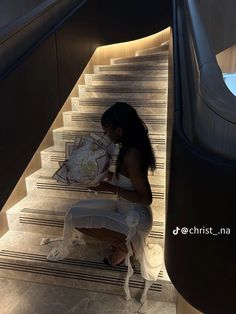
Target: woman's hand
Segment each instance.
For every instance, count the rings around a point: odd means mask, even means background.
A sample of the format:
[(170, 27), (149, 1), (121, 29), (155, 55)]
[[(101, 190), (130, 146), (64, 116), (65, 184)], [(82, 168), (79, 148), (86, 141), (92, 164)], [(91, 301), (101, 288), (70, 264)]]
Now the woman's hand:
[(91, 190), (98, 191), (106, 191), (113, 192), (115, 193), (117, 189), (117, 187), (105, 181), (102, 181), (98, 186), (92, 187), (87, 187)]

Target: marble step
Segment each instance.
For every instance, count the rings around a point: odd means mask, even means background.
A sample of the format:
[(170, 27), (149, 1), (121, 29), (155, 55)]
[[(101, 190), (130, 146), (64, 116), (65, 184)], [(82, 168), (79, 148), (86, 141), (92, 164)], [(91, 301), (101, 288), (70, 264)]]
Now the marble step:
[(168, 52), (169, 46), (168, 40), (167, 42), (166, 42), (161, 45), (160, 46), (147, 49), (143, 50), (136, 51), (135, 55), (138, 56), (142, 56), (155, 54), (163, 51)]
[[(55, 172), (59, 167), (59, 162), (65, 161), (66, 159), (65, 152), (55, 150), (54, 146), (52, 146), (40, 152), (41, 154), (41, 158), (42, 168), (47, 169), (55, 169)], [(149, 176), (155, 175), (156, 176), (165, 176), (165, 156), (161, 157), (159, 155), (156, 161), (156, 170), (153, 175), (150, 171)], [(116, 162), (117, 158), (117, 155), (118, 154), (114, 155), (112, 159), (113, 159), (112, 165), (111, 167), (115, 169)]]
[(111, 86), (103, 85), (99, 86), (80, 85), (78, 87), (78, 93), (81, 98), (92, 97), (112, 98), (116, 97), (118, 99), (124, 98), (139, 99), (150, 99), (167, 100), (167, 89), (165, 88), (142, 88), (136, 89), (131, 86), (122, 87), (116, 86)]
[[(80, 128), (76, 127), (62, 127), (53, 130), (54, 148), (57, 151), (65, 151), (65, 143), (68, 142), (74, 142), (76, 137), (88, 134), (91, 132), (91, 129), (86, 130), (82, 131)], [(158, 152), (162, 152), (161, 156), (165, 155), (166, 148), (166, 135), (164, 132), (160, 133), (153, 133), (149, 132), (149, 137), (154, 150), (157, 158), (158, 156)], [(92, 131), (99, 135), (103, 135), (103, 132), (101, 128), (98, 131), (94, 130)]]
[(21, 200), (7, 211), (7, 217), (8, 223), (10, 230), (22, 231), (29, 232), (35, 232), (43, 234), (49, 233), (53, 235), (61, 234), (61, 222), (64, 221), (64, 217), (67, 210), (77, 204), (79, 200), (77, 199), (72, 199), (56, 197), (57, 198), (49, 197), (34, 197), (27, 196)]
[[(161, 75), (159, 72), (159, 71), (151, 73), (151, 74), (147, 71), (148, 72), (143, 71), (145, 72), (135, 71), (137, 72), (125, 73), (118, 73), (120, 72), (109, 74), (108, 72), (107, 74), (101, 73), (86, 74), (84, 75), (89, 76), (91, 75), (96, 78), (100, 78), (101, 77), (105, 79), (105, 78), (109, 78), (112, 80), (118, 80), (137, 81), (148, 81), (149, 79), (153, 81), (154, 80), (168, 80), (168, 73), (165, 75)], [(105, 65), (108, 66), (109, 68), (109, 65)]]
[(167, 88), (168, 82), (168, 78), (166, 77), (150, 76), (143, 77), (139, 77), (137, 80), (137, 76), (133, 75), (123, 75), (115, 74), (111, 75), (107, 74), (85, 74), (85, 85), (98, 86), (109, 86), (118, 87), (120, 88), (129, 86), (130, 87), (135, 88), (148, 89), (157, 88), (155, 89)]
[(110, 64), (111, 66), (118, 65), (123, 65), (130, 66), (128, 65), (134, 66), (132, 65), (143, 66), (163, 66), (168, 65), (168, 56), (167, 56), (160, 58), (152, 57), (151, 59), (150, 57), (146, 59), (138, 56), (133, 56), (135, 57), (125, 58), (111, 58), (110, 60)]
[[(93, 314), (104, 313), (121, 314), (140, 313), (140, 302), (134, 298), (127, 302), (122, 296), (112, 294), (108, 292), (104, 293), (82, 290), (83, 289), (56, 286), (33, 282), (28, 282), (23, 280), (19, 280), (6, 278), (1, 278), (0, 284), (1, 296), (1, 314), (45, 314), (49, 313), (60, 314), (66, 313), (69, 314)], [(146, 310), (146, 314), (154, 314), (154, 312), (164, 314), (176, 314), (176, 302), (167, 302), (152, 300), (149, 299), (147, 303)], [(23, 296), (27, 296), (27, 298), (21, 297)]]
[[(114, 193), (105, 191), (103, 192), (98, 192), (96, 197), (95, 192), (90, 192), (87, 188), (79, 186), (71, 185), (69, 186), (65, 184), (56, 181), (56, 180), (51, 177), (55, 173), (55, 169), (45, 169), (41, 168), (26, 178), (26, 183), (27, 195), (31, 196), (58, 197), (63, 198), (78, 199), (99, 198), (116, 199), (116, 195)], [(158, 206), (154, 201), (157, 200), (163, 200), (165, 196), (165, 177), (149, 176), (149, 181), (152, 189), (153, 199), (153, 204), (154, 208)]]
[(94, 68), (94, 73), (97, 74), (101, 73), (106, 74), (112, 74), (116, 73), (125, 74), (134, 74), (138, 73), (138, 75), (145, 74), (143, 75), (148, 75), (157, 74), (161, 76), (167, 76), (168, 74), (168, 64), (166, 63), (162, 65), (152, 65), (140, 64), (132, 63), (134, 64), (129, 63), (131, 64), (103, 65), (95, 65)]
[[(89, 130), (94, 132), (98, 132), (101, 131), (101, 117), (96, 114), (90, 113), (82, 113), (75, 111), (69, 111), (63, 113), (63, 118), (64, 126), (68, 127), (68, 126), (81, 128), (80, 129), (81, 131), (85, 131)], [(151, 115), (143, 115), (141, 116), (143, 119), (148, 128), (149, 132), (154, 134), (161, 133), (165, 133), (166, 131), (166, 114), (160, 114), (155, 116)]]
[(142, 66), (148, 66), (146, 67), (153, 66), (167, 66), (168, 64), (168, 56), (165, 56), (165, 58), (150, 58), (146, 60), (145, 59), (141, 60), (134, 60), (137, 58), (141, 58), (138, 56), (133, 56), (135, 57), (121, 59), (111, 58), (110, 61), (110, 66), (119, 65), (130, 66), (128, 65), (135, 66), (133, 65)]
[(148, 55), (138, 56), (123, 58), (111, 58), (111, 64), (124, 64), (131, 63), (156, 62), (165, 63), (163, 62), (168, 62), (168, 51), (158, 51), (157, 53), (153, 53)]
[[(76, 200), (72, 199), (54, 198), (44, 197), (46, 198), (37, 198), (28, 196), (19, 202), (7, 211), (7, 216), (9, 228), (11, 230), (29, 232), (33, 232), (43, 234), (49, 233), (58, 236), (62, 236), (63, 229), (64, 223), (64, 218), (67, 211), (78, 203), (78, 199)], [(163, 247), (164, 243), (164, 235), (165, 221), (161, 220), (157, 217), (153, 222), (153, 227), (148, 239), (148, 243), (157, 243)], [(91, 242), (96, 242), (98, 241), (94, 238), (83, 235), (82, 236), (85, 240)], [(162, 212), (164, 209), (162, 207)]]
[[(49, 252), (55, 245), (55, 243), (51, 243), (45, 246), (40, 246), (42, 235), (36, 233), (9, 231), (0, 239), (0, 260), (1, 278), (7, 278), (22, 279), (26, 281), (35, 282), (52, 285), (70, 287), (102, 292), (107, 292), (120, 295), (124, 295), (123, 286), (127, 270), (126, 266), (121, 266), (114, 268), (104, 264), (102, 260), (108, 253), (107, 243), (102, 242), (98, 244), (89, 244), (77, 246), (72, 248), (68, 257), (61, 261), (55, 262), (49, 262), (46, 258)], [(164, 264), (158, 279), (151, 287), (148, 294), (148, 298), (170, 302), (176, 302), (176, 292), (169, 278)], [(130, 280), (131, 293), (133, 297), (140, 293), (143, 288), (144, 284), (142, 277), (140, 275), (139, 266), (136, 262), (136, 269), (134, 274)], [(51, 235), (45, 234), (44, 237), (51, 237)]]
[(167, 100), (161, 100), (139, 99), (129, 99), (121, 98), (123, 99), (111, 98), (99, 98), (95, 97), (87, 98), (76, 97), (72, 97), (71, 100), (72, 111), (78, 111), (82, 113), (94, 113), (102, 115), (107, 109), (117, 101), (121, 101), (126, 102), (134, 107), (137, 111), (139, 115), (154, 115), (167, 113)]

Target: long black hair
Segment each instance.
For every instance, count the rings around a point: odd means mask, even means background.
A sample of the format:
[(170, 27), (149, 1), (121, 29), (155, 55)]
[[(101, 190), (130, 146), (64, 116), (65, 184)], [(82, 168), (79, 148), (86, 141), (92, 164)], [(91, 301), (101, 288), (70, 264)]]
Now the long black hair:
[(122, 102), (117, 102), (114, 104), (104, 112), (101, 118), (101, 123), (103, 127), (112, 127), (113, 130), (119, 127), (123, 130), (123, 134), (120, 138), (121, 148), (117, 159), (116, 166), (116, 175), (118, 176), (123, 159), (126, 152), (130, 147), (135, 147), (140, 151), (142, 159), (143, 170), (147, 172), (149, 168), (152, 172), (156, 169), (156, 161), (154, 151), (151, 144), (148, 133), (148, 129), (143, 120), (139, 116), (134, 108), (130, 105), (126, 103)]

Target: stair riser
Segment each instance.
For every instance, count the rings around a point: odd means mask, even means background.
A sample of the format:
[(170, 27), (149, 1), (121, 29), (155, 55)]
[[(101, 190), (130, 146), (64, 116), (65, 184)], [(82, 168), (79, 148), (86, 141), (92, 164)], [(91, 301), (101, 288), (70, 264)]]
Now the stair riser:
[[(56, 184), (56, 181), (50, 181), (50, 183), (41, 181), (36, 179), (26, 178), (26, 182), (27, 194), (31, 196), (36, 195), (34, 196), (55, 197), (63, 198), (78, 199), (84, 199), (91, 198), (95, 197), (94, 193), (90, 193), (74, 187), (70, 186), (66, 186), (62, 184)], [(105, 194), (104, 197), (108, 199), (115, 199), (115, 196), (112, 194)]]
[(168, 70), (168, 63), (165, 63), (160, 65), (156, 64), (146, 65), (148, 64), (129, 64), (109, 65), (95, 65), (94, 68), (94, 73), (99, 73), (105, 71), (109, 72), (110, 73), (112, 71), (116, 72), (117, 71), (129, 71), (132, 73), (133, 71), (142, 72), (140, 71), (147, 73), (151, 71), (159, 73), (159, 72), (164, 71), (166, 74)]
[[(76, 186), (68, 186), (62, 183), (58, 183), (54, 180), (49, 177), (38, 177), (31, 176), (26, 178), (27, 191), (29, 195), (35, 195), (35, 190), (37, 190), (39, 194), (37, 195), (42, 195), (50, 197), (57, 197), (77, 199), (84, 199), (88, 198), (88, 195), (94, 194), (90, 192), (89, 193), (87, 189)], [(156, 186), (163, 186), (165, 183), (165, 177), (149, 176), (149, 182), (155, 194)], [(114, 195), (108, 192), (104, 193), (98, 192), (99, 196), (104, 197), (110, 199), (110, 198), (114, 199)], [(158, 187), (158, 192), (162, 192), (159, 189)]]
[(142, 76), (140, 75), (147, 76), (156, 75), (165, 77), (168, 76), (168, 70), (166, 69), (153, 69), (145, 70), (145, 68), (143, 69), (138, 69), (119, 66), (119, 68), (104, 68), (106, 67), (98, 68), (94, 67), (94, 74), (116, 74), (131, 75), (135, 75)]
[[(61, 236), (62, 236), (63, 230), (63, 226), (62, 228), (61, 223), (51, 223), (51, 224), (47, 222), (38, 221), (38, 219), (31, 219), (23, 217), (19, 218), (19, 214), (7, 214), (7, 218), (8, 222), (9, 230), (38, 233), (43, 235), (48, 234), (49, 234), (56, 237)], [(46, 217), (45, 219), (49, 218), (48, 217), (44, 216)]]
[[(81, 117), (80, 115), (76, 114), (72, 114), (69, 112), (67, 112), (63, 114), (63, 116), (64, 126), (75, 127), (81, 128), (79, 129), (82, 130), (86, 130), (91, 129), (91, 131), (96, 132), (101, 132), (101, 129), (100, 118), (95, 120), (93, 123), (93, 121), (89, 121), (87, 117)], [(166, 120), (165, 118), (161, 116), (161, 117), (151, 121), (150, 123), (146, 120), (145, 122), (148, 128), (149, 132), (154, 134), (161, 133), (165, 133), (166, 129)], [(99, 122), (95, 121), (99, 119)]]
[[(77, 276), (73, 275), (64, 275), (63, 271), (52, 270), (48, 269), (44, 270), (41, 267), (42, 263), (33, 263), (34, 269), (30, 271), (31, 267), (27, 266), (26, 270), (22, 271), (20, 267), (18, 271), (16, 271), (17, 267), (8, 266), (9, 262), (5, 259), (8, 263), (4, 265), (0, 264), (1, 274), (1, 278), (11, 278), (15, 280), (21, 280), (31, 282), (41, 283), (50, 285), (59, 286), (82, 289), (102, 293), (110, 293), (118, 295), (124, 296), (123, 284), (124, 284), (125, 273), (123, 273), (117, 278), (112, 278), (107, 281), (107, 283), (104, 283), (104, 278), (98, 273), (99, 279), (95, 279), (88, 274), (84, 273)], [(150, 289), (148, 293), (148, 299), (158, 300), (162, 301), (171, 302), (176, 302), (176, 294), (172, 285), (167, 283), (161, 284), (161, 282), (158, 286), (160, 291), (153, 291)], [(134, 288), (130, 287), (132, 297), (140, 296), (143, 288)], [(11, 269), (3, 269), (7, 267)]]
[(127, 58), (111, 58), (110, 61), (111, 64), (123, 64), (136, 63), (141, 64), (146, 63), (148, 64), (149, 62), (155, 64), (168, 63), (168, 53), (166, 52), (159, 52), (159, 53), (148, 55), (142, 56), (138, 56)]
[[(80, 135), (80, 132), (65, 132), (61, 131), (63, 132), (55, 132), (53, 133), (54, 143), (54, 149), (57, 151), (65, 151), (65, 143), (68, 142), (74, 142), (76, 137)], [(157, 140), (152, 138), (151, 139), (152, 146), (156, 155), (157, 156), (158, 156), (158, 152), (161, 152), (165, 153), (166, 147), (165, 141), (164, 139), (160, 139), (160, 141)], [(95, 132), (95, 131), (96, 130), (92, 131)]]
[(153, 76), (157, 75), (161, 78), (166, 78), (168, 74), (169, 73), (165, 70), (166, 71), (129, 71), (119, 70), (113, 71), (115, 70), (109, 71), (104, 70), (102, 71), (94, 71), (95, 74), (110, 75), (135, 75), (139, 76), (139, 77), (143, 75), (144, 76)]
[[(71, 100), (72, 107), (72, 111), (77, 111), (83, 113), (94, 113), (99, 114), (101, 117), (103, 113), (104, 112), (118, 100), (114, 99), (104, 99), (104, 101), (101, 99), (92, 98), (91, 100), (88, 100), (77, 97), (73, 97)], [(166, 114), (167, 112), (167, 104), (165, 100), (164, 101), (160, 101), (153, 103), (152, 102), (147, 100), (143, 101), (139, 100), (137, 100), (136, 104), (134, 100), (127, 101), (125, 98), (124, 100), (120, 99), (119, 101), (123, 101), (126, 102), (126, 101), (134, 107), (137, 111), (140, 116), (145, 115), (153, 115), (155, 116), (159, 114)]]
[(94, 79), (91, 77), (86, 76), (85, 80), (85, 84), (87, 85), (96, 86), (102, 86), (121, 87), (127, 87), (128, 84), (129, 86), (129, 87), (142, 89), (155, 88), (167, 88), (168, 83), (167, 80), (162, 80), (142, 81), (138, 81), (118, 80), (110, 80), (98, 79)]
[(142, 71), (131, 71), (131, 73), (126, 73), (130, 71), (126, 70), (125, 69), (124, 74), (120, 73), (116, 73), (112, 74), (108, 73), (109, 74), (99, 73), (95, 73), (85, 74), (85, 78), (93, 76), (93, 80), (117, 81), (145, 82), (152, 81), (168, 81), (168, 71), (164, 70), (166, 74), (164, 76), (160, 71), (156, 71), (154, 67), (154, 70), (150, 71), (154, 73), (149, 74), (150, 70), (146, 71), (145, 72), (142, 68)]
[[(58, 197), (61, 198), (79, 199), (97, 198), (93, 192), (88, 192), (88, 189), (73, 186), (69, 186), (59, 183), (54, 180), (49, 180), (49, 177), (45, 178), (45, 179), (41, 177), (37, 178), (29, 176), (31, 177), (26, 178), (26, 182), (27, 194), (30, 196)], [(165, 178), (161, 177), (150, 177), (149, 180), (153, 193), (153, 200), (157, 199), (163, 199), (163, 188), (155, 188), (155, 186), (165, 186)], [(116, 196), (114, 194), (106, 192), (102, 193), (98, 192), (98, 198), (116, 199)], [(154, 178), (154, 183), (153, 181)]]
[[(64, 154), (60, 156), (59, 156), (58, 152), (57, 154), (44, 152), (41, 152), (41, 156), (42, 168), (47, 169), (55, 169), (55, 172), (59, 167), (59, 161), (65, 161), (65, 156), (63, 157)], [(165, 175), (164, 163), (162, 162), (161, 162), (157, 164), (157, 168), (153, 176), (150, 171), (149, 176), (152, 176), (160, 177), (160, 176), (164, 177)], [(113, 165), (115, 168), (115, 160), (114, 158)]]
[[(72, 103), (72, 111), (77, 111), (83, 113), (95, 113), (99, 115), (100, 117), (108, 108), (108, 106), (99, 105), (91, 104), (85, 105), (84, 103), (81, 105), (79, 105), (79, 101), (76, 101)], [(140, 116), (141, 114), (139, 113), (141, 110), (142, 114), (151, 115), (157, 115), (161, 114), (162, 115), (167, 113), (167, 108), (166, 110), (165, 105), (160, 105), (160, 108), (150, 108), (146, 106), (145, 108), (145, 106), (142, 108), (137, 108), (137, 106), (136, 105), (136, 109)], [(111, 106), (113, 103), (114, 102), (111, 102)]]
[(151, 100), (160, 100), (167, 101), (167, 93), (165, 92), (139, 92), (128, 92), (122, 93), (114, 91), (96, 91), (98, 92), (92, 91), (88, 91), (84, 88), (80, 86), (79, 89), (79, 97), (84, 98), (111, 98), (116, 99), (117, 102), (124, 98), (128, 100), (130, 99), (135, 100), (133, 99), (141, 100), (145, 99), (146, 101)]
[[(108, 106), (89, 104), (88, 105), (83, 103), (82, 105), (78, 105), (79, 102), (73, 102), (72, 107), (72, 111), (77, 111), (80, 113), (92, 113), (96, 114), (101, 117), (104, 112), (109, 108)], [(154, 115), (152, 116), (161, 115), (165, 115), (167, 114), (167, 110), (164, 105), (161, 104), (159, 108), (153, 108), (145, 107), (136, 109), (139, 115), (141, 116), (142, 115), (138, 112), (142, 111), (142, 114), (147, 115)], [(111, 105), (113, 104), (112, 102)], [(154, 113), (155, 111), (155, 115)]]

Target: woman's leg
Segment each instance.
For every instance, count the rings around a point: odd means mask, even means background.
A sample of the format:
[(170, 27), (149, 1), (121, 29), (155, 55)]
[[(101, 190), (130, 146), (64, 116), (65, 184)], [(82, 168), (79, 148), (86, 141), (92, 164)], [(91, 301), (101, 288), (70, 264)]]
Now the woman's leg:
[(115, 266), (121, 262), (125, 259), (128, 253), (128, 249), (125, 242), (127, 236), (121, 233), (104, 228), (97, 229), (93, 228), (89, 229), (85, 228), (75, 228), (79, 231), (85, 234), (96, 238), (105, 241), (110, 242), (114, 249), (113, 253), (109, 258), (112, 265)]
[(93, 237), (103, 241), (109, 242), (112, 244), (117, 241), (125, 241), (126, 237), (124, 234), (108, 229), (104, 228), (98, 228), (100, 229), (92, 228), (75, 228), (79, 231), (85, 234)]

